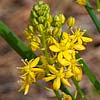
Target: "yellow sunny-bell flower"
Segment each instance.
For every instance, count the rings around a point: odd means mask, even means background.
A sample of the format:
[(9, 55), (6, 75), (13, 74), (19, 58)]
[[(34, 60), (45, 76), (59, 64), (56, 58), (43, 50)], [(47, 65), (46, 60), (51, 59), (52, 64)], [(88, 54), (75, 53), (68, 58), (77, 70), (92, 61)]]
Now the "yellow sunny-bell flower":
[(69, 37), (71, 38), (73, 42), (77, 42), (78, 45), (81, 45), (82, 43), (86, 43), (94, 41), (92, 40), (93, 39), (85, 36), (84, 35), (86, 31), (84, 30), (85, 31), (80, 31), (80, 28), (76, 28), (74, 32), (72, 33), (74, 34)]
[(36, 74), (39, 73), (43, 72), (43, 69), (41, 69), (37, 67), (36, 67), (38, 63), (40, 58), (38, 57), (34, 59), (32, 59), (29, 61), (25, 60), (23, 63), (26, 65), (23, 67), (18, 67), (19, 70), (21, 70), (21, 76), (20, 77), (22, 81), (21, 88), (20, 86), (19, 92), (23, 90), (24, 90), (24, 95), (26, 95), (28, 93), (29, 87), (32, 83), (36, 82)]
[(85, 6), (87, 4), (87, 0), (76, 0), (76, 4), (77, 3), (80, 5)]
[[(64, 66), (70, 65), (68, 64), (70, 63), (66, 60), (71, 58), (71, 54), (76, 50), (83, 50), (86, 48), (81, 44), (71, 42), (69, 38), (68, 39), (69, 36), (68, 35), (64, 35), (63, 40), (61, 40), (61, 43), (59, 43), (55, 40), (54, 39), (54, 44), (50, 46), (49, 47), (50, 50), (54, 52), (58, 53), (57, 59), (60, 64)], [(67, 33), (62, 33), (65, 34)]]
[(48, 68), (51, 74), (44, 78), (42, 79), (45, 80), (47, 82), (51, 80), (55, 80), (53, 82), (53, 89), (58, 90), (60, 88), (61, 84), (61, 82), (67, 86), (71, 86), (67, 79), (71, 77), (72, 77), (73, 74), (72, 73), (68, 71), (67, 73), (67, 70), (65, 75), (64, 68), (65, 67), (61, 67), (58, 71), (54, 66), (50, 65), (48, 65)]

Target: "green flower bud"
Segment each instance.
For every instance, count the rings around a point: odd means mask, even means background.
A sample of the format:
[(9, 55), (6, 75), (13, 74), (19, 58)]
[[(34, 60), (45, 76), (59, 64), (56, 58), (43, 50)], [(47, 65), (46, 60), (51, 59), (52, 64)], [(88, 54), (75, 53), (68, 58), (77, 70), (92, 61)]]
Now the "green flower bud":
[(38, 11), (40, 9), (39, 5), (35, 5), (33, 8), (34, 10)]
[(53, 30), (53, 34), (56, 36), (60, 34), (60, 29), (57, 27), (56, 26)]
[(39, 1), (38, 5), (42, 5), (43, 3), (43, 1), (41, 1), (43, 0)]
[(37, 12), (39, 16), (43, 16), (44, 12), (43, 10), (41, 10), (37, 11)]
[(45, 22), (45, 28), (49, 28), (51, 26), (50, 22), (46, 21), (48, 22)]
[(50, 9), (48, 5), (46, 3), (45, 6), (45, 10), (49, 11), (48, 12), (49, 14), (50, 10)]
[(38, 18), (39, 23), (43, 23), (45, 21), (45, 17), (41, 16)]
[(58, 15), (54, 16), (54, 21), (60, 21), (60, 19)]
[(38, 17), (37, 13), (35, 13), (37, 12), (33, 10), (31, 13), (33, 17)]
[(61, 27), (62, 25), (62, 23), (60, 22), (55, 22), (55, 27)]
[(62, 14), (60, 14), (59, 17), (61, 21), (61, 23), (64, 23), (65, 21), (65, 16)]
[(33, 33), (34, 31), (33, 26), (29, 25), (28, 28), (29, 31)]
[(53, 30), (53, 34), (57, 34), (59, 30), (58, 26), (57, 28), (56, 26)]
[(42, 32), (44, 28), (45, 27), (41, 24), (39, 24), (38, 27), (38, 31)]
[(34, 25), (38, 25), (38, 22), (36, 18), (35, 18), (33, 19), (32, 20), (32, 24)]

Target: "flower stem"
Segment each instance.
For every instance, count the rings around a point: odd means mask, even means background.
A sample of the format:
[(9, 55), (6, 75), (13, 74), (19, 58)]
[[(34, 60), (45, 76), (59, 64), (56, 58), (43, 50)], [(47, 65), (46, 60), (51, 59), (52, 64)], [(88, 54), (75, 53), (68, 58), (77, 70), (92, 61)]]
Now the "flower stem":
[(59, 99), (57, 100), (62, 100), (62, 98), (59, 92), (55, 90), (53, 90), (56, 95), (56, 97)]
[(28, 59), (29, 60), (33, 58), (36, 58), (36, 56), (31, 50), (31, 49), (26, 46), (14, 33), (15, 32), (12, 32), (1, 20), (0, 23), (0, 36), (4, 38), (11, 47), (24, 59)]
[[(88, 67), (86, 63), (81, 59), (79, 61), (80, 65), (81, 64), (84, 71), (88, 77), (91, 82), (94, 86), (99, 94), (100, 94), (100, 84), (98, 80), (97, 80), (95, 76), (92, 72)], [(76, 58), (79, 59), (80, 57), (80, 55), (78, 54), (76, 54)]]
[(95, 13), (88, 0), (87, 1), (87, 5), (85, 7), (87, 11), (94, 23), (99, 33), (100, 31), (100, 23)]
[(100, 0), (96, 0), (97, 6), (97, 11), (100, 12)]
[(76, 81), (76, 80), (73, 76), (72, 79), (76, 87), (76, 88), (80, 95), (82, 99), (83, 100), (87, 100), (87, 98), (85, 96), (78, 83), (78, 81)]
[(70, 92), (65, 86), (62, 82), (61, 86), (60, 90), (61, 88), (61, 92), (62, 91), (66, 94), (70, 95), (72, 98), (72, 100), (77, 100), (77, 99), (73, 97), (73, 96)]
[(49, 64), (50, 61), (49, 58), (48, 50), (47, 52), (46, 40), (45, 32), (41, 32), (42, 38), (42, 46), (44, 49), (44, 54)]

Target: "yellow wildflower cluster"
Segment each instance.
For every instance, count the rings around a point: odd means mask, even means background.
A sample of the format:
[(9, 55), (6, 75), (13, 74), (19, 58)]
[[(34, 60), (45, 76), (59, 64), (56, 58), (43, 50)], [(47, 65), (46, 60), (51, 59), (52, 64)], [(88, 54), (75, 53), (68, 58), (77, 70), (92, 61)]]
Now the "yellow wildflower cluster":
[[(65, 17), (63, 14), (59, 14), (54, 16), (51, 16), (49, 6), (41, 1), (39, 1), (39, 3), (33, 6), (30, 17), (30, 22), (29, 26), (25, 29), (25, 38), (29, 40), (29, 44), (33, 51), (39, 50), (40, 52), (37, 58), (30, 60), (29, 62), (25, 60), (25, 66), (18, 69), (22, 70), (21, 71), (21, 75), (22, 85), (19, 91), (24, 90), (25, 90), (25, 93), (23, 94), (27, 94), (29, 89), (29, 86), (34, 83), (41, 79), (47, 82), (51, 81), (54, 90), (59, 90), (62, 83), (67, 86), (71, 86), (70, 82), (69, 81), (70, 78), (73, 77), (78, 81), (80, 81), (82, 78), (82, 70), (81, 65), (77, 62), (81, 59), (76, 59), (75, 55), (79, 52), (79, 51), (87, 49), (85, 47), (85, 43), (92, 42), (92, 39), (88, 37), (85, 36), (86, 31), (79, 28), (74, 28), (75, 22), (75, 18), (73, 17), (69, 17), (67, 21), (67, 27), (66, 31), (62, 31), (62, 26), (65, 22)], [(39, 60), (40, 61), (43, 63), (40, 65), (38, 65)], [(63, 97), (66, 98), (67, 98), (67, 96)], [(67, 99), (62, 99), (65, 100)]]

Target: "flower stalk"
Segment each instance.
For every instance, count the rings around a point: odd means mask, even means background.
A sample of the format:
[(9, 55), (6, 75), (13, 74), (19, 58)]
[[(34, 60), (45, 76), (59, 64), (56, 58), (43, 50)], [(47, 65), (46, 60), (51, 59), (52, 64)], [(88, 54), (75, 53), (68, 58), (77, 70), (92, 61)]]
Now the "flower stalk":
[(0, 36), (7, 41), (7, 42), (19, 55), (24, 59), (28, 59), (29, 60), (33, 58), (36, 58), (36, 56), (32, 51), (32, 50), (25, 45), (22, 41), (22, 40), (19, 39), (14, 33), (15, 32), (11, 32), (13, 31), (9, 29), (11, 28), (8, 28), (1, 20), (0, 23)]
[(87, 5), (85, 7), (88, 13), (96, 27), (99, 33), (100, 33), (100, 23), (92, 7), (90, 4), (91, 3), (87, 0)]
[(97, 11), (100, 12), (100, 0), (96, 0), (97, 6)]
[[(80, 65), (81, 64), (84, 71), (88, 77), (91, 82), (94, 86), (99, 94), (100, 94), (100, 83), (96, 78), (94, 74), (92, 72), (88, 67), (86, 63), (81, 59), (79, 61)], [(80, 55), (78, 54), (76, 54), (76, 58), (79, 59), (80, 57)]]
[(87, 99), (80, 87), (78, 81), (76, 81), (76, 80), (73, 76), (72, 79), (76, 87), (77, 91), (80, 95), (82, 99), (83, 100), (87, 100)]

